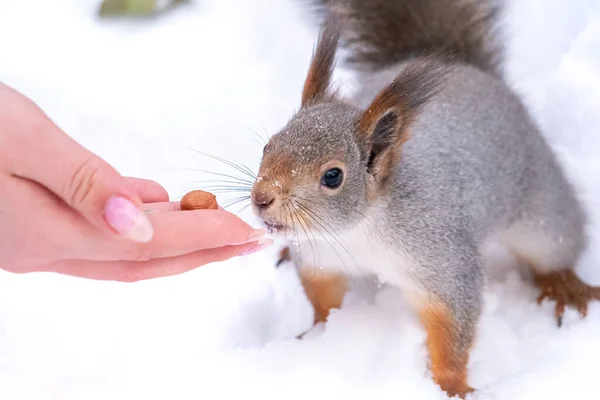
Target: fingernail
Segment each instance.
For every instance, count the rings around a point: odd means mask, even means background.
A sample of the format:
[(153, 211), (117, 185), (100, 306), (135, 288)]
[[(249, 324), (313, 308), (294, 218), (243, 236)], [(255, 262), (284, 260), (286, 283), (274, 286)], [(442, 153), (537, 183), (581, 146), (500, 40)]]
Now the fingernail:
[(131, 202), (123, 197), (113, 196), (108, 201), (105, 208), (104, 216), (109, 225), (125, 238), (142, 243), (149, 242), (153, 236), (153, 229), (151, 224), (144, 212), (140, 210)]
[(256, 245), (249, 249), (241, 253), (240, 252), (240, 256), (245, 256), (260, 251), (269, 247), (273, 244), (273, 240), (269, 239), (262, 239), (258, 241)]
[(256, 241), (267, 233), (268, 232), (264, 229), (256, 229), (251, 232), (251, 233), (248, 238), (244, 241), (237, 243), (231, 243), (235, 245), (240, 245), (245, 244)]
[(268, 232), (264, 229), (255, 229), (250, 235), (248, 239), (248, 241), (259, 238), (265, 235)]

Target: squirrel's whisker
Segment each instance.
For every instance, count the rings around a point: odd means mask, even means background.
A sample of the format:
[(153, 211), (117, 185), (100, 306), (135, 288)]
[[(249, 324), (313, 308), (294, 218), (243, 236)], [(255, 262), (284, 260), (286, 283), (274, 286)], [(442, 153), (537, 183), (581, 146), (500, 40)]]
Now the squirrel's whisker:
[(261, 142), (259, 143), (261, 146), (265, 146), (267, 144), (268, 140), (265, 140), (265, 138), (261, 136), (258, 132), (247, 126), (244, 127), (253, 133), (259, 138)]
[(323, 224), (319, 224), (324, 228), (328, 227), (334, 231), (335, 235), (333, 235), (328, 229), (327, 231), (332, 237), (336, 237), (340, 240), (343, 240), (342, 239), (332, 227), (321, 217), (305, 205), (302, 205), (301, 202), (297, 202), (298, 206), (304, 209), (304, 211), (311, 214), (317, 223), (316, 219), (318, 219)]
[[(357, 268), (361, 271), (361, 268), (353, 256), (342, 243), (342, 239), (336, 239), (327, 228), (317, 221), (316, 221), (314, 217), (311, 218), (309, 212), (316, 216), (316, 214), (304, 206), (304, 207), (298, 202), (295, 204), (301, 209), (303, 209), (303, 214), (313, 222), (318, 224), (345, 250), (352, 260)], [(335, 247), (327, 238), (317, 226), (316, 230), (321, 236), (329, 245), (336, 254), (340, 260), (345, 269), (349, 272), (348, 266), (343, 259)], [(354, 284), (356, 284), (351, 273), (347, 274), (349, 280)], [(317, 244), (317, 252), (319, 248)], [(316, 236), (315, 238), (315, 245), (316, 243)], [(320, 258), (320, 252), (319, 255)]]
[[(306, 220), (306, 216), (296, 207), (293, 202), (290, 202), (292, 206), (296, 211), (296, 215), (299, 223), (304, 232), (310, 247), (311, 247), (311, 251), (313, 258), (313, 266), (314, 268), (318, 267), (317, 262), (317, 258), (314, 245), (309, 236), (307, 229), (310, 230), (313, 237), (316, 243), (316, 238), (310, 227)], [(306, 223), (306, 227), (301, 223), (300, 218)], [(320, 253), (318, 258), (320, 259)], [(317, 248), (318, 250), (318, 245)], [(301, 247), (300, 250), (301, 252)]]
[[(377, 234), (381, 235), (381, 233), (377, 226), (371, 221), (362, 213), (355, 209), (353, 208), (350, 210), (358, 214), (364, 218), (367, 222), (371, 223), (377, 232)], [(299, 200), (301, 200), (314, 204), (314, 202), (307, 199), (304, 199), (297, 196), (292, 196)], [(321, 222), (326, 223), (326, 221), (315, 213), (309, 210), (309, 212), (313, 213), (315, 217), (320, 219)], [(336, 234), (340, 241), (341, 240), (342, 240), (340, 236)], [(349, 252), (345, 247), (344, 249), (348, 254)], [(308, 208), (305, 204), (303, 208)], [(332, 227), (328, 225), (330, 228)], [(370, 240), (370, 238), (367, 239)], [(350, 254), (349, 255), (352, 257)]]
[(209, 184), (207, 183), (216, 184), (231, 184), (236, 185), (242, 187), (247, 187), (251, 188), (253, 183), (249, 182), (245, 182), (223, 179), (225, 180), (205, 180), (189, 182), (189, 184)]
[[(348, 246), (331, 225), (321, 217), (313, 211), (308, 208), (309, 207), (303, 206), (306, 212), (313, 215), (313, 221), (317, 223), (340, 245), (352, 260), (354, 264), (358, 269), (362, 271), (362, 269), (356, 260), (353, 254), (349, 251)], [(300, 202), (297, 202), (298, 205), (301, 206)], [(332, 230), (334, 234), (331, 233)], [(321, 222), (317, 221), (320, 220)]]
[[(236, 125), (238, 125), (251, 132), (254, 133), (261, 143), (256, 142), (261, 146), (261, 147), (266, 145), (268, 141), (268, 133), (267, 135), (267, 139), (266, 139), (255, 130), (245, 124), (236, 122)], [(264, 125), (260, 124), (263, 128), (264, 130)]]
[(245, 211), (250, 205), (249, 201), (248, 203), (242, 206), (235, 214), (238, 215)]
[(246, 201), (250, 200), (250, 197), (248, 196), (240, 196), (232, 199), (230, 199), (223, 204), (222, 206), (225, 210), (226, 209), (236, 204)]
[[(237, 216), (247, 209), (250, 204), (251, 203), (247, 203), (237, 210), (238, 211), (229, 210), (229, 208), (224, 208)], [(233, 207), (235, 205), (233, 204), (231, 205), (227, 206), (229, 207)], [(243, 204), (243, 200), (239, 203), (242, 204)]]
[(238, 196), (233, 198), (227, 199), (224, 203), (225, 205), (240, 200), (248, 200), (251, 198), (248, 196)]
[[(286, 204), (283, 208), (284, 216), (284, 224), (287, 226), (292, 225), (292, 230), (295, 230), (293, 218), (291, 211), (288, 208)], [(284, 229), (283, 234), (284, 238), (284, 242), (287, 243), (288, 241), (288, 231)]]
[(250, 194), (251, 189), (246, 187), (235, 186), (229, 185), (210, 185), (208, 186), (200, 186), (202, 187), (195, 186), (196, 188), (201, 189), (206, 191), (210, 191), (214, 190), (219, 191), (229, 191), (242, 192)]
[(221, 186), (214, 185), (216, 186), (203, 186), (204, 191), (205, 190), (212, 191), (232, 191), (249, 193), (250, 189), (244, 187), (223, 185)]
[(208, 154), (195, 149), (190, 149), (197, 153), (230, 166), (234, 168), (243, 174), (254, 180), (256, 179), (256, 174), (253, 173), (251, 169), (244, 165), (244, 164), (224, 159), (220, 157), (213, 155)]
[[(300, 202), (296, 202), (297, 206), (304, 210), (308, 215), (312, 215), (311, 221), (318, 225), (327, 233), (345, 250), (356, 265), (357, 268), (360, 269), (360, 267), (350, 252), (346, 248), (342, 243), (342, 241), (337, 239), (329, 230), (329, 229), (314, 217), (319, 217), (306, 207), (303, 207)], [(335, 247), (327, 238), (317, 226), (317, 231), (329, 245), (336, 254), (344, 266), (349, 273), (349, 268), (339, 253), (335, 248)]]
[[(293, 197), (299, 200), (300, 200), (313, 204), (315, 204), (313, 200), (307, 199), (294, 195)], [(388, 207), (379, 206), (369, 205), (370, 208), (376, 208), (385, 209)]]
[(268, 143), (268, 139), (269, 141), (271, 136), (266, 128), (263, 123), (259, 122), (259, 124), (260, 124), (265, 135), (266, 135), (267, 141)]
[[(202, 189), (206, 191), (210, 191), (214, 194), (223, 193), (223, 194), (228, 193), (248, 193), (251, 191), (245, 188), (229, 187), (202, 187)], [(185, 189), (183, 193), (179, 192), (177, 196), (172, 198), (172, 200), (180, 200), (185, 194), (190, 191)], [(193, 188), (198, 188), (195, 184)]]
[(222, 173), (207, 171), (207, 170), (188, 168), (181, 168), (180, 170), (205, 173), (210, 175), (223, 177), (234, 180), (238, 181), (241, 183), (253, 184), (253, 180), (250, 180), (245, 177), (241, 177), (233, 175)]

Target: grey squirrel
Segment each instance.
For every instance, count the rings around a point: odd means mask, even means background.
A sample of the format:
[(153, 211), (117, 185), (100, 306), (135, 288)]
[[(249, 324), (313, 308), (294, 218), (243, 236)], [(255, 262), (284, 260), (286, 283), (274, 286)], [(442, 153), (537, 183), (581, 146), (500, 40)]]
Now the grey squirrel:
[[(485, 284), (485, 247), (492, 241), (499, 243), (532, 271), (533, 281), (541, 290), (539, 301), (547, 297), (556, 301), (555, 319), (560, 326), (565, 307), (572, 304), (585, 316), (589, 300), (600, 299), (600, 288), (588, 286), (578, 278), (573, 270), (587, 244), (585, 212), (554, 154), (517, 95), (501, 77), (501, 52), (493, 33), (498, 9), (490, 0), (323, 0), (317, 3), (325, 16), (302, 92), (301, 108), (267, 143), (251, 194), (254, 210), (268, 227), (299, 242), (285, 251), (297, 266), (302, 283), (315, 311), (315, 322), (325, 321), (330, 309), (339, 307), (353, 275), (373, 276), (400, 288), (417, 313), (426, 332), (433, 379), (448, 395), (464, 397), (474, 390), (468, 383), (468, 361), (482, 307), (482, 294)], [(349, 52), (348, 61), (359, 73), (359, 91), (345, 99), (331, 84), (337, 49), (344, 45)]]

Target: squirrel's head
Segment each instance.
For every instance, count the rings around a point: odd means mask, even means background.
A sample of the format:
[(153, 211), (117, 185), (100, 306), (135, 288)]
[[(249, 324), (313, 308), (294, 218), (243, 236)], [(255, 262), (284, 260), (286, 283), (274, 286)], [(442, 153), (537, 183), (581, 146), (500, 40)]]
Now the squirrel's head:
[(294, 227), (301, 232), (303, 228), (324, 230), (341, 228), (359, 217), (366, 204), (367, 176), (364, 166), (364, 156), (355, 139), (355, 121), (359, 114), (358, 110), (344, 104), (334, 102), (313, 105), (299, 111), (282, 130), (271, 138), (265, 148), (257, 179), (253, 186), (251, 194), (254, 209), (268, 226), (280, 231)]
[(273, 135), (265, 147), (257, 178), (251, 190), (251, 197), (255, 213), (273, 230), (308, 234), (308, 229), (331, 233), (354, 225), (365, 217), (365, 209), (386, 193), (396, 165), (400, 160), (401, 146), (409, 137), (409, 127), (421, 106), (434, 94), (447, 69), (441, 67), (440, 61), (428, 58), (409, 64), (398, 77), (379, 93), (365, 111), (345, 102), (331, 86), (335, 55), (339, 36), (338, 24), (330, 17), (321, 31), (304, 86), (301, 108), (280, 132)]

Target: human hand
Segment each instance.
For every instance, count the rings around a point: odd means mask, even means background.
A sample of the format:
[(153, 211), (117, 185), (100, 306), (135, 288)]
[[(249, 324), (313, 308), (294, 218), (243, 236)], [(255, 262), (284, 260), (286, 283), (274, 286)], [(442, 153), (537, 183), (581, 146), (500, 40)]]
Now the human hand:
[(212, 262), (222, 261), (248, 252), (259, 251), (273, 242), (262, 238), (265, 230), (255, 230), (236, 216), (223, 210), (180, 211), (178, 203), (168, 201), (168, 194), (159, 184), (147, 180), (123, 177), (103, 160), (77, 143), (64, 133), (29, 99), (0, 83), (0, 268), (16, 273), (35, 272), (53, 272), (100, 280), (134, 281), (178, 274)]

